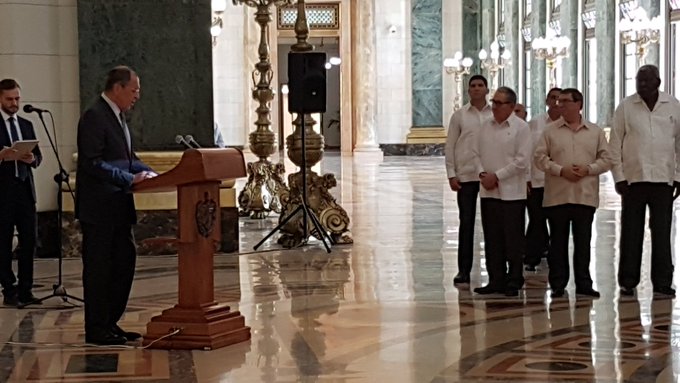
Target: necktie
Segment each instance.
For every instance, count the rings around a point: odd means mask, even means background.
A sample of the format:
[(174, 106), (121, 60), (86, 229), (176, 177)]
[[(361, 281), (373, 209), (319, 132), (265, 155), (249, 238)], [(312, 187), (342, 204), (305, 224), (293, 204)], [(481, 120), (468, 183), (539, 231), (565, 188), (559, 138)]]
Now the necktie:
[[(15, 176), (21, 180), (25, 180), (28, 174), (27, 166), (24, 162), (15, 161)], [(10, 126), (10, 132), (12, 144), (13, 143), (20, 140), (19, 139), (17, 127), (14, 121), (15, 119), (13, 116), (8, 119)]]
[(121, 125), (123, 129), (126, 141), (128, 153), (129, 155), (131, 152), (131, 142), (129, 130), (127, 126), (125, 117), (122, 111), (119, 115), (121, 123)]

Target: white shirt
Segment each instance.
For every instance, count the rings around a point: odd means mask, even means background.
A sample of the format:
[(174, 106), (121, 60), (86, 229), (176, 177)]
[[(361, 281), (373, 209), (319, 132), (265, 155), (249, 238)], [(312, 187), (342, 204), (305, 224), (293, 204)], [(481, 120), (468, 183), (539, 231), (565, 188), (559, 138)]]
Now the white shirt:
[(497, 188), (490, 190), (480, 187), (480, 198), (494, 198), (509, 201), (526, 199), (526, 172), (529, 166), (532, 150), (530, 131), (527, 123), (512, 113), (508, 119), (499, 124), (496, 120), (492, 118), (483, 124), (479, 133), (477, 150), (480, 160), (480, 167), (477, 173), (485, 172), (495, 173), (499, 180)]
[(101, 96), (107, 103), (113, 111), (119, 122), (122, 128), (123, 125), (123, 121), (121, 119), (121, 112), (122, 112), (118, 106), (103, 93), (101, 93)]
[(628, 183), (643, 182), (666, 183), (672, 185), (674, 181), (680, 181), (680, 103), (672, 96), (664, 92), (659, 92), (659, 96), (652, 112), (637, 93), (625, 98), (619, 105), (614, 114), (610, 142), (610, 150), (613, 162), (612, 173), (615, 182), (626, 180)]
[(476, 144), (477, 136), (478, 132), (485, 121), (492, 118), (491, 106), (487, 105), (480, 111), (480, 110), (468, 103), (452, 115), (450, 120), (445, 149), (445, 161), (447, 173), (447, 178), (457, 177), (462, 182), (479, 181), (478, 175), (479, 161), (473, 149)]
[(11, 116), (7, 114), (2, 110), (0, 108), (0, 114), (4, 123), (9, 138), (12, 140), (10, 125), (8, 120), (10, 117), (14, 118), (14, 123), (16, 127), (18, 138), (18, 140), (23, 140), (17, 116), (15, 114)]
[[(611, 160), (604, 131), (594, 124), (582, 119), (578, 130), (571, 129), (564, 119), (560, 118), (546, 127), (534, 155), (534, 165), (545, 172), (545, 191), (543, 199), (543, 206), (547, 207), (568, 204), (576, 204), (597, 207), (599, 203), (599, 175), (611, 169)], [(564, 167), (569, 167), (573, 165), (587, 165), (589, 174), (574, 183), (559, 175)]]
[[(531, 132), (532, 150), (532, 154), (536, 149), (546, 126), (554, 121), (551, 118), (547, 112), (531, 119), (529, 126)], [(545, 184), (545, 173), (535, 166), (531, 160), (530, 162), (530, 173), (528, 180), (531, 182), (532, 188), (542, 188)]]

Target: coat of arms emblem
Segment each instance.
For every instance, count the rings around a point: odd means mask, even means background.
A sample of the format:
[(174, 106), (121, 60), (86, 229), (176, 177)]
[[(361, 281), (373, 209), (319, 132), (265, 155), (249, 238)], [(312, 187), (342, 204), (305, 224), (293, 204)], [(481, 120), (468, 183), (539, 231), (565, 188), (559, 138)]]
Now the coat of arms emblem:
[(204, 199), (198, 202), (196, 206), (196, 212), (195, 216), (197, 228), (200, 235), (206, 238), (210, 236), (215, 226), (217, 211), (217, 203), (210, 197), (208, 192), (204, 192)]

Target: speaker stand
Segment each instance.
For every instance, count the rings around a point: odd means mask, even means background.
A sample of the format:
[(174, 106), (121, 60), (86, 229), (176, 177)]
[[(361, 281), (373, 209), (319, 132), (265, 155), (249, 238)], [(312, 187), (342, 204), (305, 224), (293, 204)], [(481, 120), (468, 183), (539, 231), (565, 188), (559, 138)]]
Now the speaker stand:
[(304, 120), (305, 114), (300, 112), (301, 126), (301, 139), (302, 161), (301, 165), (302, 187), (302, 197), (300, 205), (285, 217), (281, 221), (278, 225), (259, 242), (254, 247), (255, 251), (274, 234), (279, 231), (294, 217), (299, 213), (302, 213), (303, 223), (303, 234), (304, 238), (300, 245), (301, 246), (307, 243), (310, 234), (308, 231), (308, 220), (311, 221), (326, 249), (327, 253), (331, 253), (331, 244), (334, 244), (333, 240), (324, 228), (312, 210), (308, 205), (307, 190), (307, 177), (306, 154), (306, 137)]

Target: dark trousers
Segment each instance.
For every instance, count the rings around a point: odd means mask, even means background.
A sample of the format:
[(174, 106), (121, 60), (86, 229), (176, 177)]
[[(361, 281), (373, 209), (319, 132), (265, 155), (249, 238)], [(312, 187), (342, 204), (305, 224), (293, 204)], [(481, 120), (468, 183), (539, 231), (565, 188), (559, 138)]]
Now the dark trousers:
[(651, 280), (654, 287), (670, 287), (673, 275), (673, 269), (670, 234), (672, 221), (673, 189), (671, 185), (660, 183), (634, 183), (629, 185), (628, 192), (622, 196), (622, 206), (620, 248), (620, 257), (618, 273), (618, 282), (621, 287), (630, 288), (636, 287), (640, 281), (640, 274), (642, 255), (646, 208), (648, 205), (650, 212), (649, 224), (651, 233), (652, 250), (651, 255)]
[(83, 283), (85, 307), (85, 330), (87, 335), (94, 336), (101, 336), (120, 320), (126, 308), (133, 280), (136, 260), (136, 249), (130, 224), (116, 225), (102, 225), (85, 223), (81, 222), (82, 234)]
[(474, 238), (474, 232), (477, 202), (477, 198), (479, 193), (480, 184), (477, 180), (470, 182), (465, 182), (461, 183), (461, 188), (457, 193), (457, 203), (459, 210), (459, 224), (458, 247), (458, 269), (460, 273), (466, 274), (470, 274), (473, 262)]
[(546, 208), (547, 213), (550, 224), (551, 234), (550, 249), (548, 258), (549, 266), (549, 284), (552, 289), (564, 289), (568, 283), (570, 272), (568, 251), (570, 231), (572, 232), (574, 246), (573, 265), (575, 282), (577, 289), (592, 289), (592, 281), (589, 270), (590, 260), (590, 245), (593, 219), (595, 211), (595, 207), (577, 204), (566, 204)]
[(547, 224), (547, 218), (543, 206), (544, 187), (538, 188), (531, 188), (530, 193), (527, 199), (527, 208), (529, 219), (526, 235), (527, 246), (524, 263), (528, 265), (535, 266), (539, 264), (544, 253), (549, 248), (549, 234)]
[(524, 232), (525, 222), (525, 208), (526, 200), (505, 201), (492, 198), (481, 198), (481, 211), (487, 271), (489, 275), (489, 285), (499, 288), (520, 288), (524, 285), (522, 256), (525, 248), (525, 236)]
[[(33, 261), (36, 249), (37, 226), (36, 207), (30, 181), (26, 179), (22, 181), (14, 178), (2, 181), (0, 203), (0, 282), (5, 296), (13, 295), (17, 292), (22, 295), (28, 295), (31, 291), (33, 284)], [(18, 234), (18, 249), (17, 253), (18, 265), (18, 285), (14, 286), (17, 280), (12, 269), (12, 244), (15, 228)]]

